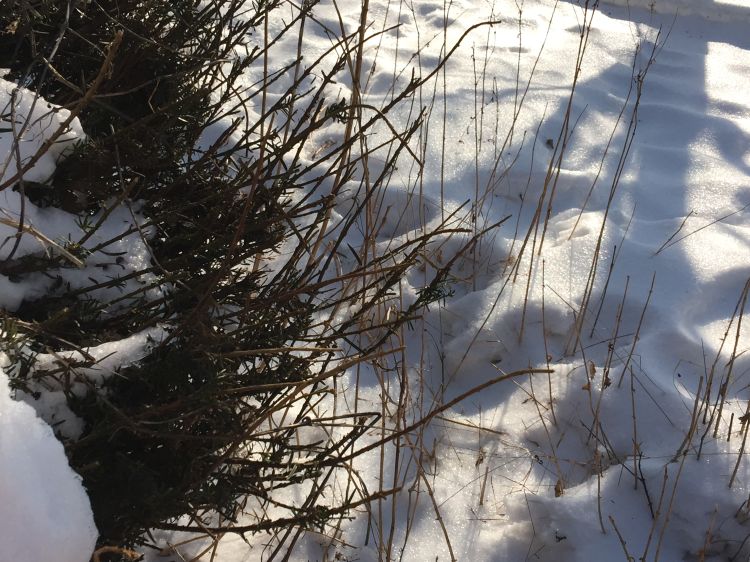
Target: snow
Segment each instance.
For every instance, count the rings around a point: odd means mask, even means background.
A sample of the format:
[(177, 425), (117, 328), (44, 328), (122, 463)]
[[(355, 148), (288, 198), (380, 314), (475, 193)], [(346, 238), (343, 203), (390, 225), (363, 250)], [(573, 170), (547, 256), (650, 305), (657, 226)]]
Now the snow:
[(78, 475), (73, 472), (68, 465), (63, 447), (47, 424), (37, 417), (33, 407), (11, 399), (7, 375), (0, 369), (0, 494), (0, 515), (4, 524), (0, 527), (0, 562), (11, 562), (53, 560), (61, 562), (82, 562), (88, 560), (94, 549), (97, 533), (89, 501)]
[[(90, 505), (80, 478), (70, 469), (62, 445), (48, 424), (54, 424), (59, 437), (77, 438), (82, 432), (81, 422), (68, 408), (62, 389), (30, 382), (30, 393), (18, 392), (11, 398), (6, 372), (0, 371), (0, 514), (4, 522), (0, 537), (0, 562), (19, 562), (51, 559), (74, 562), (88, 560), (93, 550), (97, 536)], [(65, 249), (68, 242), (84, 238), (85, 231), (79, 217), (58, 209), (38, 207), (10, 187), (0, 193), (0, 259), (59, 251), (77, 267), (60, 268), (57, 272), (60, 284), (73, 289), (86, 286), (112, 264), (112, 251), (124, 254), (115, 267), (121, 275), (144, 268), (150, 258), (146, 243), (138, 233), (125, 236), (97, 251), (80, 260)], [(68, 111), (50, 104), (30, 91), (0, 78), (0, 183), (12, 179), (21, 167), (31, 160), (49, 139), (56, 137), (55, 142), (23, 175), (23, 180), (45, 183), (52, 177), (57, 161), (85, 136), (77, 119), (60, 128), (70, 115)], [(118, 341), (83, 350), (95, 364), (80, 371), (98, 385), (118, 368), (141, 359), (148, 344), (160, 338), (163, 330), (157, 327)], [(27, 276), (21, 281), (0, 274), (0, 308), (14, 311), (24, 299), (38, 297), (50, 291), (55, 279), (40, 273)], [(102, 223), (102, 228), (83, 245), (88, 248), (117, 237), (140, 219), (137, 208), (119, 204)], [(37, 367), (42, 369), (60, 359), (60, 354), (36, 353)], [(121, 294), (116, 290), (98, 290), (92, 294), (102, 300)], [(3, 355), (4, 368), (11, 374), (17, 367)], [(62, 353), (67, 359), (81, 359), (81, 352)], [(78, 382), (69, 390), (82, 391), (83, 383)], [(152, 289), (150, 296), (158, 296), (160, 289)], [(20, 224), (24, 234), (17, 240)]]
[(34, 157), (44, 143), (51, 139), (54, 141), (49, 148), (23, 176), (24, 180), (42, 183), (48, 180), (54, 171), (57, 160), (66, 152), (70, 150), (76, 141), (84, 136), (80, 123), (76, 117), (63, 131), (57, 131), (70, 115), (70, 111), (57, 107), (53, 107), (32, 91), (0, 78), (0, 156), (0, 183), (4, 183), (17, 175), (19, 168), (19, 161), (22, 169)]
[(116, 374), (118, 370), (135, 364), (146, 356), (149, 349), (163, 338), (164, 330), (161, 326), (144, 330), (122, 339), (84, 348), (80, 351), (69, 350), (52, 353), (34, 353), (34, 368), (39, 374), (58, 368), (60, 360), (79, 365), (76, 369), (77, 374), (86, 378), (86, 382), (79, 380), (68, 382), (67, 388), (63, 389), (63, 384), (52, 377), (47, 377), (43, 384), (33, 381), (28, 382), (29, 392), (20, 391), (16, 392), (16, 399), (21, 400), (34, 407), (40, 417), (55, 428), (55, 432), (63, 438), (78, 439), (84, 430), (83, 423), (67, 406), (66, 391), (84, 398), (91, 383), (101, 388), (106, 380)]
[[(75, 562), (87, 561), (94, 549), (97, 533), (89, 501), (79, 476), (69, 467), (63, 447), (48, 424), (40, 419), (32, 407), (12, 398), (6, 373), (0, 368), (0, 497), (0, 517), (4, 521), (0, 533), (0, 562), (51, 560)], [(0, 78), (0, 184), (17, 174), (19, 160), (22, 167), (57, 130), (70, 114), (67, 110), (52, 107), (29, 91)], [(22, 177), (27, 181), (46, 182), (52, 174), (57, 160), (84, 134), (77, 120), (73, 120), (50, 148)], [(15, 238), (20, 196), (6, 189), (2, 194), (1, 218), (7, 221), (0, 226), (0, 234)], [(14, 309), (25, 295), (33, 294), (37, 289), (34, 282), (22, 287), (2, 275), (0, 282), (2, 293), (0, 307)], [(40, 246), (30, 236), (20, 246), (20, 256)], [(35, 217), (26, 225), (45, 224), (44, 219)]]
[[(477, 203), (477, 222), (460, 210), (464, 226), (477, 229), (511, 215), (496, 233), (456, 264), (453, 295), (406, 332), (410, 421), (491, 378), (530, 366), (554, 371), (505, 381), (474, 394), (401, 442), (400, 457), (392, 446), (370, 451), (353, 462), (370, 493), (402, 486), (401, 492), (343, 520), (339, 528), (306, 533), (291, 553), (291, 560), (443, 560), (540, 561), (645, 560), (746, 560), (750, 554), (750, 473), (746, 445), (750, 338), (742, 304), (750, 272), (750, 7), (742, 0), (619, 0), (602, 4), (596, 13), (572, 104), (573, 135), (567, 144), (553, 195), (545, 194), (540, 234), (548, 204), (551, 211), (545, 234), (520, 253), (563, 125), (575, 67), (584, 2), (455, 0), (447, 10), (443, 2), (394, 3), (371, 0), (368, 20), (376, 31), (400, 22), (367, 48), (364, 103), (382, 108), (414, 72), (425, 76), (441, 58), (444, 20), (449, 46), (472, 24), (496, 18), (502, 22), (472, 31), (446, 68), (444, 101), (441, 74), (420, 89), (418, 103), (432, 107), (421, 141), (422, 170), (405, 156), (381, 200), (385, 218), (377, 241), (379, 252), (433, 227), (468, 200)], [(35, 525), (47, 521), (44, 506), (72, 488), (79, 499), (64, 502), (75, 518), (54, 522), (75, 528), (62, 543), (90, 548), (93, 529), (80, 502), (80, 488), (61, 457), (30, 465), (60, 480), (61, 489), (21, 489), (29, 473), (0, 455), (1, 482), (18, 481), (9, 491), (35, 514)], [(359, 411), (379, 411), (384, 400), (379, 374), (364, 368), (340, 381), (336, 407), (353, 409), (356, 380)], [(339, 16), (329, 2), (320, 2), (306, 31), (304, 54), (311, 61), (331, 46), (327, 29), (340, 29)], [(269, 536), (223, 537), (213, 560), (235, 562), (267, 559)], [(80, 233), (66, 212), (29, 207), (29, 221), (52, 240)], [(25, 405), (10, 401), (3, 385), (0, 423), (34, 427), (51, 449), (52, 435)], [(65, 115), (37, 113), (24, 90), (22, 111), (34, 117), (23, 159)], [(612, 189), (634, 109), (633, 71), (646, 72), (636, 118), (637, 130), (618, 184)], [(41, 278), (19, 286), (0, 276), (3, 306), (13, 310), (25, 296), (48, 290)], [(147, 339), (144, 334), (97, 350), (104, 357), (117, 350), (122, 360), (137, 360)], [(292, 33), (273, 47), (270, 68), (295, 58), (298, 38)], [(461, 239), (444, 235), (434, 245), (433, 263), (445, 262), (461, 248)], [(414, 301), (428, 274), (414, 269), (401, 281), (404, 303)], [(144, 242), (136, 235), (122, 241), (135, 267), (149, 256)], [(52, 393), (34, 405), (56, 423), (65, 413)], [(319, 149), (342, 138), (342, 126), (334, 125), (315, 133)], [(600, 250), (587, 313), (579, 321), (596, 247)], [(352, 188), (339, 196), (334, 220), (362, 196)], [(57, 152), (28, 173), (43, 182), (52, 172)], [(415, 109), (407, 104), (388, 116), (402, 130)], [(110, 217), (111, 229), (126, 227), (134, 217), (125, 208)], [(194, 541), (175, 549), (186, 560), (202, 551), (206, 544)], [(347, 484), (342, 474), (324, 496), (335, 504)], [(332, 87), (331, 100), (352, 94), (344, 75)], [(12, 216), (19, 208), (17, 196), (6, 190), (1, 208)], [(303, 491), (290, 486), (278, 499), (289, 505), (301, 500)], [(359, 24), (358, 9), (339, 14), (348, 32)], [(39, 241), (25, 236), (22, 252), (39, 251)], [(713, 402), (723, 386), (727, 401), (719, 414)], [(514, 124), (513, 114), (527, 81), (531, 84)], [(356, 248), (363, 235), (353, 228), (347, 242)], [(261, 68), (246, 76), (247, 86), (259, 83)], [(390, 380), (391, 401), (399, 398), (398, 380)], [(0, 137), (0, 157), (9, 152), (7, 136)], [(161, 534), (162, 547), (184, 539)], [(334, 401), (321, 403), (321, 415), (330, 415)], [(40, 560), (46, 558), (17, 554), (7, 560)], [(360, 445), (380, 439), (379, 428)], [(649, 68), (649, 56), (656, 41), (655, 62)], [(383, 157), (371, 156), (374, 172)], [(272, 86), (282, 93), (287, 78)], [(68, 140), (83, 134), (73, 127)]]
[[(420, 104), (432, 104), (421, 178), (406, 161), (381, 199), (385, 217), (378, 239), (379, 250), (428, 229), (466, 200), (482, 197), (479, 226), (512, 215), (496, 236), (482, 243), (477, 258), (458, 261), (452, 297), (407, 335), (411, 394), (410, 420), (426, 414), (445, 384), (444, 402), (499, 374), (530, 366), (554, 370), (550, 380), (543, 375), (500, 384), (471, 397), (410, 438), (415, 452), (404, 442), (394, 478), (395, 447), (369, 452), (354, 463), (370, 492), (403, 486), (393, 508), (389, 499), (321, 534), (310, 531), (296, 546), (291, 559), (430, 560), (457, 560), (561, 560), (583, 562), (614, 559), (717, 560), (747, 557), (747, 501), (750, 472), (744, 459), (736, 466), (743, 439), (738, 419), (746, 412), (749, 337), (733, 315), (750, 273), (750, 137), (747, 77), (750, 70), (750, 8), (744, 3), (655, 0), (607, 2), (596, 14), (571, 110), (576, 126), (562, 162), (540, 258), (532, 264), (528, 296), (529, 249), (520, 257), (514, 227), (518, 216), (521, 240), (530, 224), (547, 170), (564, 121), (584, 13), (580, 2), (485, 2), (466, 0), (450, 3), (448, 45), (478, 20), (501, 19), (503, 23), (473, 32), (446, 67), (446, 153), (442, 153), (442, 75), (421, 90)], [(443, 2), (394, 5), (371, 0), (369, 13), (373, 31), (401, 22), (365, 54), (370, 69), (364, 102), (381, 108), (390, 98), (395, 75), (402, 86), (413, 68), (424, 75), (439, 61), (445, 15)], [(636, 45), (635, 72), (647, 71), (637, 116), (637, 131), (611, 204), (606, 208), (634, 105), (631, 70)], [(216, 557), (227, 562), (266, 559), (265, 539), (223, 538)], [(716, 410), (702, 401), (713, 364), (711, 404), (731, 363), (734, 367), (716, 437), (701, 416)], [(586, 284), (600, 233), (602, 246), (588, 312), (581, 330), (583, 349), (571, 354)], [(383, 397), (377, 375), (359, 372), (359, 411), (379, 410)], [(497, 150), (512, 123), (518, 69), (520, 88), (531, 82), (509, 146), (498, 157)], [(426, 275), (412, 270), (401, 284), (404, 301), (411, 303)], [(324, 35), (308, 30), (305, 53), (321, 54), (328, 44)], [(338, 16), (324, 2), (314, 10), (320, 24), (338, 29)], [(441, 238), (444, 263), (461, 244)], [(339, 129), (319, 131), (319, 144), (340, 138)], [(414, 109), (407, 104), (390, 119), (403, 124)], [(355, 29), (359, 13), (342, 14), (344, 28)], [(422, 459), (431, 491), (427, 490), (414, 465)], [(508, 281), (508, 267), (520, 260), (518, 281)], [(698, 421), (690, 434), (692, 414), (700, 386)], [(354, 377), (342, 395), (352, 409)], [(295, 52), (292, 43), (279, 48), (279, 61)], [(337, 95), (349, 95), (348, 83), (339, 80)], [(656, 62), (648, 69), (648, 58), (657, 40)], [(476, 96), (484, 96), (483, 114), (476, 112)], [(391, 400), (398, 400), (398, 385), (392, 380)], [(606, 275), (614, 257), (615, 263), (605, 292)], [(361, 234), (352, 234), (351, 244), (361, 244)], [(445, 199), (441, 201), (441, 161)]]

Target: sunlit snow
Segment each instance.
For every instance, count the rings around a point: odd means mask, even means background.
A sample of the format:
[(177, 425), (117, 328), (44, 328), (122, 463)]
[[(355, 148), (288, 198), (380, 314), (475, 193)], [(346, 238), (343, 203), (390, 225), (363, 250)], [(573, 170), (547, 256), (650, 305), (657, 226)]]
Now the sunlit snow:
[[(750, 274), (750, 6), (744, 0), (620, 0), (603, 3), (596, 12), (571, 107), (571, 125), (544, 237), (519, 254), (565, 121), (584, 16), (583, 2), (544, 0), (473, 0), (405, 2), (370, 0), (368, 18), (373, 30), (391, 29), (364, 50), (367, 74), (364, 102), (381, 108), (412, 74), (428, 74), (442, 57), (445, 20), (449, 47), (472, 25), (490, 19), (501, 22), (475, 29), (414, 103), (432, 108), (420, 148), (424, 170), (405, 159), (395, 172), (382, 203), (400, 211), (384, 222), (378, 249), (435, 225), (443, 215), (480, 196), (478, 228), (511, 216), (469, 259), (458, 262), (453, 296), (407, 333), (410, 392), (426, 400), (410, 406), (414, 417), (502, 373), (530, 367), (552, 369), (552, 374), (508, 380), (472, 396), (435, 419), (421, 436), (419, 452), (405, 444), (394, 478), (395, 449), (374, 450), (353, 462), (370, 493), (403, 485), (402, 491), (322, 532), (307, 532), (294, 548), (290, 560), (429, 561), (456, 559), (464, 561), (747, 560), (750, 555), (750, 470), (745, 443), (750, 379), (750, 338), (746, 324), (737, 328)], [(267, 559), (269, 536), (224, 536), (213, 560), (236, 562)], [(317, 5), (305, 36), (305, 57), (316, 58), (332, 44), (322, 26), (340, 30), (339, 17), (329, 1)], [(54, 239), (76, 230), (71, 217), (48, 211), (32, 215), (35, 227)], [(375, 375), (361, 371), (358, 408), (380, 410), (382, 389)], [(44, 290), (43, 282), (19, 286), (0, 276), (3, 307), (13, 310), (25, 296)], [(270, 66), (295, 58), (297, 37), (292, 33), (272, 48)], [(413, 270), (403, 281), (404, 299), (414, 299), (425, 275)], [(596, 245), (600, 254), (586, 315), (580, 315)], [(341, 382), (338, 406), (352, 408), (354, 375)], [(0, 411), (2, 424), (24, 424), (29, 408)], [(178, 548), (170, 560), (190, 559), (207, 544), (194, 542)], [(62, 457), (45, 464), (51, 474), (64, 475), (80, 493)], [(319, 145), (343, 138), (340, 125), (316, 132)], [(341, 15), (348, 32), (359, 26), (359, 2)], [(403, 128), (415, 109), (406, 104), (388, 116)], [(17, 197), (0, 195), (5, 216), (17, 214)], [(722, 413), (708, 425), (719, 390), (727, 391)], [(133, 236), (132, 259), (148, 259), (147, 249)], [(636, 128), (633, 143), (621, 163), (632, 115)], [(336, 208), (343, 213), (358, 195), (342, 194)], [(35, 171), (42, 182), (53, 170), (54, 158)], [(83, 517), (77, 521), (82, 544), (92, 531)], [(332, 96), (350, 96), (351, 85), (341, 81)], [(644, 79), (636, 114), (635, 72)], [(327, 495), (334, 502), (345, 484), (333, 482)], [(255, 68), (245, 80), (256, 84), (263, 70)], [(445, 240), (445, 256), (458, 249), (456, 241)], [(158, 535), (164, 546), (185, 538)], [(12, 161), (7, 143), (0, 145), (0, 156)], [(0, 516), (4, 513), (6, 488), (0, 488)], [(12, 91), (3, 83), (1, 106)], [(283, 501), (298, 500), (292, 487)], [(129, 213), (111, 218), (126, 224)], [(353, 229), (350, 244), (361, 244)], [(40, 439), (53, 442), (49, 430)]]

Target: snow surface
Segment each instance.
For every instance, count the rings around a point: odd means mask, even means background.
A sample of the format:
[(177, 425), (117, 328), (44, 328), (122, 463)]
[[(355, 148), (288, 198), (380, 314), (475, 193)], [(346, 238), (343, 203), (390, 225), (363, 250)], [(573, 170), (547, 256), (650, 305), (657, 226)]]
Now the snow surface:
[[(750, 72), (750, 8), (747, 3), (694, 0), (621, 0), (604, 4), (596, 14), (571, 111), (575, 126), (561, 166), (543, 247), (529, 274), (529, 249), (521, 256), (518, 280), (507, 282), (509, 268), (520, 258), (515, 223), (522, 238), (528, 228), (566, 112), (584, 13), (581, 2), (460, 0), (453, 2), (394, 3), (374, 0), (368, 6), (373, 32), (401, 23), (370, 43), (365, 102), (382, 107), (414, 72), (424, 75), (440, 60), (445, 20), (449, 46), (474, 22), (501, 18), (502, 23), (473, 32), (447, 65), (445, 88), (446, 123), (443, 127), (442, 74), (419, 91), (418, 106), (431, 108), (428, 132), (423, 133), (425, 169), (403, 162), (383, 196), (383, 208), (391, 208), (378, 238), (381, 249), (436, 225), (442, 214), (480, 196), (480, 226), (512, 215), (496, 236), (482, 242), (477, 259), (460, 262), (453, 296), (407, 336), (412, 419), (504, 371), (549, 365), (554, 374), (502, 383), (471, 397), (430, 424), (412, 454), (404, 443), (398, 466), (394, 447), (373, 451), (354, 462), (370, 492), (403, 486), (402, 492), (341, 523), (340, 528), (307, 533), (294, 549), (293, 560), (451, 560), (497, 561), (551, 560), (747, 560), (749, 467), (737, 454), (745, 448), (741, 418), (747, 405), (750, 337), (733, 316), (750, 273), (750, 102), (747, 96)], [(718, 380), (726, 381), (727, 402), (714, 430), (700, 416), (686, 447), (697, 392), (715, 370), (709, 404), (716, 398)], [(216, 559), (228, 562), (266, 559), (268, 538), (226, 537), (219, 544)], [(306, 30), (305, 57), (315, 58), (331, 44), (322, 28), (339, 29), (338, 14), (323, 2)], [(637, 115), (637, 133), (608, 211), (607, 206), (634, 105), (632, 69), (647, 73)], [(582, 328), (583, 351), (569, 352), (599, 233), (603, 234), (590, 308)], [(359, 372), (359, 411), (379, 410), (383, 399), (380, 381)], [(413, 270), (401, 285), (405, 301), (413, 298), (427, 276)], [(512, 123), (514, 105), (531, 81), (506, 152), (497, 151)], [(290, 38), (276, 51), (279, 62), (292, 59), (296, 45)], [(319, 132), (319, 145), (342, 138), (340, 127)], [(355, 378), (336, 407), (353, 409)], [(402, 125), (416, 109), (407, 104), (389, 117)], [(347, 31), (355, 29), (360, 14), (355, 10), (341, 15)], [(350, 95), (349, 82), (339, 80), (335, 96)], [(434, 501), (414, 466), (421, 461)], [(333, 499), (345, 489), (344, 481), (329, 486)], [(445, 239), (445, 259), (460, 246)], [(657, 40), (656, 62), (648, 69), (648, 59)], [(392, 380), (391, 400), (398, 399), (399, 386)]]
[(57, 160), (67, 151), (71, 149), (76, 140), (84, 136), (79, 121), (75, 117), (66, 129), (57, 133), (60, 126), (71, 116), (68, 110), (53, 106), (31, 91), (6, 80), (0, 77), (0, 184), (17, 175), (19, 168), (26, 165), (46, 141), (54, 137), (54, 141), (37, 161), (32, 168), (23, 174), (23, 180), (42, 183), (48, 180), (53, 174)]
[[(750, 336), (736, 315), (750, 271), (750, 7), (742, 0), (619, 0), (602, 4), (595, 16), (571, 111), (573, 128), (551, 202), (547, 193), (541, 217), (551, 208), (543, 245), (520, 252), (565, 118), (584, 13), (579, 2), (480, 0), (393, 2), (371, 0), (368, 21), (385, 35), (373, 37), (366, 52), (365, 102), (381, 108), (414, 72), (425, 76), (439, 62), (445, 38), (450, 46), (475, 22), (501, 19), (501, 23), (472, 32), (457, 51), (442, 73), (420, 89), (414, 106), (431, 108), (420, 139), (424, 168), (401, 161), (382, 200), (389, 213), (377, 241), (381, 250), (435, 226), (442, 216), (472, 199), (479, 228), (511, 215), (511, 219), (457, 265), (453, 296), (406, 333), (410, 420), (499, 374), (529, 367), (550, 368), (554, 373), (501, 382), (435, 418), (428, 428), (403, 441), (398, 466), (394, 446), (369, 452), (353, 463), (370, 493), (402, 486), (402, 491), (342, 520), (340, 527), (307, 532), (291, 554), (291, 560), (451, 560), (513, 561), (680, 560), (747, 560), (750, 555), (750, 467), (744, 458), (750, 365)], [(358, 404), (354, 405), (354, 373), (340, 383), (337, 409), (381, 410), (384, 388), (373, 372), (359, 372)], [(340, 30), (338, 14), (326, 0), (317, 5), (305, 33), (304, 57), (312, 61), (332, 45), (328, 30)], [(223, 562), (268, 559), (270, 537), (225, 535), (212, 557)], [(616, 190), (611, 190), (634, 106), (632, 71), (647, 72), (637, 115), (637, 131)], [(76, 233), (73, 217), (47, 208), (31, 212), (34, 224), (52, 240)], [(0, 277), (4, 306), (13, 310), (24, 296), (49, 289), (40, 280), (18, 285)], [(575, 347), (576, 324), (600, 232), (601, 248), (590, 304), (582, 326), (581, 346)], [(270, 68), (295, 58), (298, 38), (292, 33), (273, 47)], [(401, 282), (404, 301), (415, 299), (427, 276), (415, 269)], [(194, 540), (155, 560), (189, 559), (206, 547)], [(343, 138), (341, 125), (316, 132), (319, 148)], [(416, 109), (407, 103), (388, 117), (402, 130)], [(457, 238), (444, 240), (433, 258), (446, 260), (461, 247)], [(691, 434), (694, 406), (714, 372), (708, 408), (701, 405)], [(127, 243), (134, 259), (148, 259), (147, 249), (135, 235)], [(324, 497), (336, 504), (347, 483), (333, 481)], [(340, 14), (348, 32), (358, 27), (359, 10)], [(350, 84), (342, 75), (330, 98), (350, 96)], [(342, 214), (357, 196), (356, 184), (338, 203)], [(305, 496), (292, 487), (278, 499), (291, 504)], [(42, 466), (52, 474), (61, 474), (67, 467), (60, 459)], [(712, 407), (721, 385), (727, 400), (720, 414)], [(1, 206), (11, 215), (19, 209), (9, 193)], [(47, 161), (35, 172), (46, 179), (55, 163)], [(399, 398), (398, 380), (388, 380), (392, 400)], [(260, 68), (247, 75), (247, 85), (258, 84)], [(273, 86), (281, 93), (292, 77), (282, 77)], [(160, 535), (164, 547), (185, 537)], [(24, 251), (38, 251), (39, 240), (30, 239)], [(87, 522), (78, 522), (79, 534), (89, 538)], [(648, 68), (649, 54), (658, 40), (655, 63)], [(125, 226), (132, 216), (124, 210), (117, 220)], [(507, 146), (500, 150), (511, 126), (515, 130)], [(125, 358), (135, 343), (121, 342)], [(2, 465), (3, 483), (14, 468)], [(362, 243), (354, 228), (348, 243)], [(14, 560), (44, 560), (19, 554)], [(519, 265), (516, 281), (508, 276)]]
[[(58, 128), (71, 115), (68, 111), (50, 104), (32, 92), (0, 78), (0, 184), (16, 175), (19, 160), (22, 166), (34, 158), (48, 139), (55, 137), (55, 141), (23, 176), (24, 180), (45, 183), (49, 181), (59, 160), (78, 142), (86, 138), (77, 117), (58, 136)], [(53, 277), (43, 274), (27, 277), (23, 283), (12, 282), (5, 276), (0, 276), (1, 306), (15, 311), (24, 299), (33, 299), (49, 292), (54, 284), (75, 289), (90, 286), (92, 279), (102, 280), (115, 276), (125, 277), (129, 272), (147, 268), (150, 263), (150, 252), (140, 233), (151, 235), (141, 229), (123, 236), (119, 235), (132, 229), (134, 222), (142, 223), (137, 203), (129, 205), (116, 205), (98, 230), (83, 245), (84, 249), (94, 248), (107, 241), (114, 240), (82, 261), (66, 257), (66, 261), (79, 266), (60, 268)], [(41, 208), (22, 196), (11, 187), (0, 192), (0, 259), (19, 258), (31, 254), (49, 253), (67, 256), (66, 245), (85, 239), (87, 224), (96, 224), (100, 219), (99, 213), (86, 217), (86, 221), (75, 215), (53, 207)], [(120, 288), (93, 290), (90, 295), (101, 300), (118, 297), (124, 292), (137, 289), (139, 281), (127, 280)], [(157, 298), (162, 294), (159, 287), (146, 292), (148, 298)], [(25, 231), (18, 241), (19, 223)], [(140, 281), (148, 281), (150, 276), (143, 276)], [(112, 255), (121, 256), (115, 262)]]
[(89, 501), (79, 476), (69, 468), (63, 447), (47, 424), (40, 419), (29, 405), (11, 399), (7, 375), (0, 368), (0, 484), (0, 513), (3, 523), (0, 527), (0, 562), (12, 562), (54, 560), (60, 562), (85, 562), (94, 550), (97, 533)]
[[(13, 562), (51, 560), (66, 562), (87, 561), (93, 551), (98, 534), (89, 502), (80, 477), (71, 470), (62, 445), (51, 429), (28, 404), (13, 400), (6, 373), (0, 368), (0, 517), (3, 522), (0, 532), (0, 562)], [(69, 115), (67, 110), (53, 107), (29, 91), (0, 78), (0, 184), (17, 173), (19, 160), (22, 167), (57, 130)], [(83, 133), (78, 120), (73, 120), (51, 147), (23, 176), (26, 181), (45, 182), (52, 175), (57, 161)], [(18, 305), (23, 295), (33, 293), (34, 287), (11, 282), (4, 275), (0, 279), (0, 306), (11, 310)], [(8, 189), (1, 194), (0, 218), (10, 221), (17, 220), (20, 211), (19, 196)], [(0, 226), (0, 236), (6, 235), (5, 242), (15, 237), (18, 228), (6, 222)], [(30, 244), (28, 239), (19, 245), (18, 255), (24, 255), (30, 246), (38, 250), (39, 242)], [(26, 224), (45, 224), (44, 220), (37, 219)], [(7, 357), (3, 356), (4, 367), (9, 367)], [(70, 216), (66, 222), (69, 228), (72, 221)]]
[[(88, 499), (79, 477), (70, 469), (62, 446), (47, 423), (54, 425), (59, 436), (76, 438), (82, 431), (81, 422), (69, 411), (61, 388), (31, 384), (32, 393), (17, 392), (12, 400), (5, 372), (0, 371), (0, 515), (4, 523), (0, 535), (0, 562), (35, 562), (43, 560), (78, 562), (88, 560), (95, 544), (97, 533)], [(25, 300), (50, 292), (54, 284), (68, 288), (86, 287), (113, 264), (113, 252), (124, 255), (117, 261), (114, 275), (125, 275), (136, 269), (143, 269), (151, 257), (140, 233), (130, 234), (81, 259), (67, 252), (65, 245), (85, 237), (85, 225), (77, 216), (58, 209), (38, 207), (11, 188), (0, 192), (0, 259), (17, 258), (36, 253), (60, 252), (77, 267), (60, 268), (52, 277), (41, 274), (27, 276), (21, 281), (0, 274), (0, 307), (13, 311)], [(52, 177), (56, 164), (76, 142), (85, 138), (80, 123), (75, 118), (63, 130), (57, 131), (70, 115), (67, 110), (54, 106), (28, 90), (0, 78), (0, 183), (15, 176), (19, 168), (37, 155), (47, 140), (56, 135), (56, 140), (23, 176), (23, 180), (45, 183)], [(122, 340), (83, 350), (94, 364), (80, 371), (98, 385), (117, 368), (140, 359), (146, 346), (161, 336), (162, 328), (154, 328)], [(132, 228), (134, 221), (140, 221), (138, 211), (131, 206), (117, 205), (102, 223), (102, 227), (84, 244), (84, 248), (94, 247)], [(42, 369), (60, 359), (60, 354), (36, 353), (36, 368)], [(93, 291), (93, 296), (102, 300), (122, 294), (118, 289)], [(16, 367), (3, 356), (3, 367), (11, 374)], [(80, 353), (63, 353), (67, 359), (80, 359)], [(80, 381), (68, 389), (76, 392), (84, 386)], [(148, 296), (158, 296), (160, 289), (152, 289)], [(88, 219), (96, 222), (100, 216), (94, 215)], [(124, 289), (135, 288), (126, 282)]]

